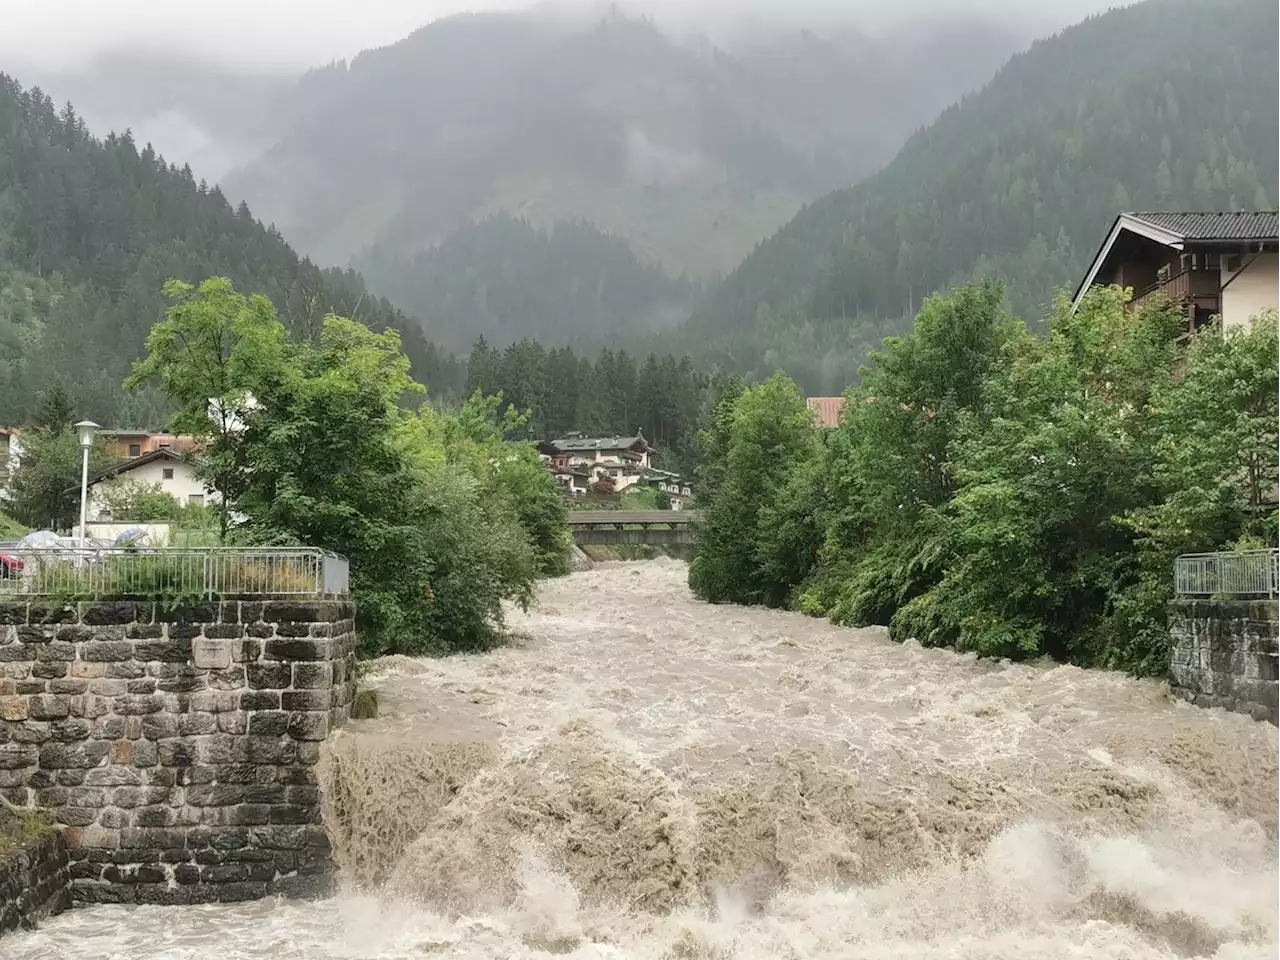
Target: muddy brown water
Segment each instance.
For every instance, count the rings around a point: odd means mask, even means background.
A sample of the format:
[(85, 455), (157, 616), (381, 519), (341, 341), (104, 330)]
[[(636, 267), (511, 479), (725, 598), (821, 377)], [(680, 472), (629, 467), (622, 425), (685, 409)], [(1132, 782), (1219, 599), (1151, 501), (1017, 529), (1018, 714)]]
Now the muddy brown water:
[(604, 566), (545, 584), (533, 609), (511, 617), (520, 641), (490, 654), (444, 659), (378, 661), (365, 682), (381, 692), (382, 717), (350, 725), (328, 742), (322, 765), (328, 823), (346, 893), (331, 900), (176, 908), (105, 906), (75, 911), (0, 943), (0, 958), (238, 960), (573, 957), (660, 960), (895, 958), (1274, 958), (1277, 953), (1277, 732), (1269, 725), (1172, 701), (1161, 683), (1049, 664), (1013, 665), (892, 643), (880, 629), (850, 630), (793, 614), (699, 603), (687, 592), (684, 564), (663, 560)]

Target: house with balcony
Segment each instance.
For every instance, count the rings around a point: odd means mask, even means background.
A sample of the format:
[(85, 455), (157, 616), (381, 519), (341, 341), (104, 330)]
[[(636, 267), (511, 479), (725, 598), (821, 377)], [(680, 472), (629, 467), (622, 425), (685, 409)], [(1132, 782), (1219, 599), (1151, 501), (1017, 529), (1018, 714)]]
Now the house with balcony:
[(1188, 335), (1216, 316), (1222, 317), (1223, 330), (1246, 325), (1257, 312), (1278, 307), (1280, 279), (1280, 223), (1276, 212), (1124, 213), (1117, 217), (1074, 294), (1073, 306), (1078, 306), (1091, 286), (1113, 284), (1132, 288), (1134, 308), (1164, 297), (1181, 305), (1186, 317)]

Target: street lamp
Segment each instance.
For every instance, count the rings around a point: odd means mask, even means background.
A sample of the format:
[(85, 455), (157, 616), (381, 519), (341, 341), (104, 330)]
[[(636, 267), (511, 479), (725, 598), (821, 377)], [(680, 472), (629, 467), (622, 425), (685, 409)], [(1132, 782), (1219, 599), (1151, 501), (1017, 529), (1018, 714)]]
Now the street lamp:
[(75, 424), (82, 450), (82, 473), (79, 538), (82, 549), (86, 544), (87, 498), (87, 482), (89, 457), (95, 433), (101, 427), (91, 420), (84, 420)]

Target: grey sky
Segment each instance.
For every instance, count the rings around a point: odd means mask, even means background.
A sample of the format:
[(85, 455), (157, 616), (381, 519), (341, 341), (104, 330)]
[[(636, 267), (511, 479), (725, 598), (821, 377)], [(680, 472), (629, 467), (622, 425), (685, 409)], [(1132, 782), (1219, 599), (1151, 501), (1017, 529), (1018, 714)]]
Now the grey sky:
[[(64, 70), (113, 48), (142, 46), (158, 48), (169, 53), (267, 70), (298, 70), (392, 42), (436, 18), (461, 11), (527, 8), (530, 0), (189, 0), (0, 0), (0, 71), (34, 63), (44, 70)], [(670, 26), (714, 31), (755, 21), (786, 20), (789, 24), (821, 26), (834, 20), (873, 29), (885, 25), (885, 16), (909, 21), (937, 14), (985, 13), (1052, 29), (1118, 3), (1113, 0), (1062, 0), (1047, 7), (1029, 0), (896, 0), (888, 5), (880, 0), (624, 0), (618, 4), (623, 10), (645, 12)], [(557, 6), (604, 8), (606, 4), (558, 0)]]

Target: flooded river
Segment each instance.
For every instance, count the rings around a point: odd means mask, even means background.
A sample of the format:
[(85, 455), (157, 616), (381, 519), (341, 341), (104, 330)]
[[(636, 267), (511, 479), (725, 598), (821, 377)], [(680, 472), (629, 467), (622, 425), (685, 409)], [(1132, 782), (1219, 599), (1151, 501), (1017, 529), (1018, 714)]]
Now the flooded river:
[(793, 614), (700, 604), (688, 594), (682, 563), (657, 561), (600, 568), (545, 584), (534, 609), (512, 617), (520, 642), (491, 654), (430, 661), (382, 660), (364, 681), (381, 691), (382, 718), (350, 725), (328, 743), (323, 769), (329, 825), (347, 893), (333, 900), (176, 908), (99, 907), (75, 911), (0, 943), (3, 958), (222, 960), (563, 957), (668, 960), (903, 958), (1275, 958), (1277, 951), (1277, 732), (1268, 725), (1171, 701), (1160, 683), (1048, 664), (1010, 665), (890, 642), (883, 630), (848, 630)]

